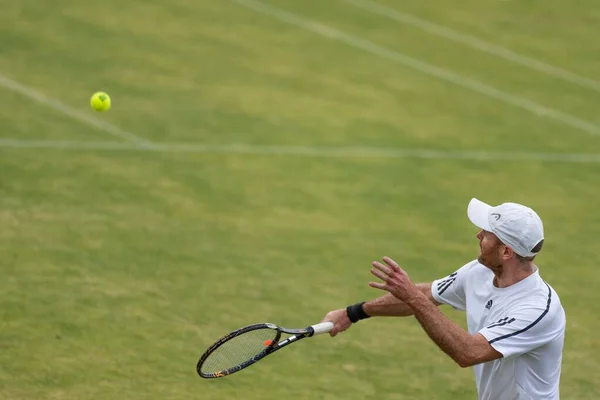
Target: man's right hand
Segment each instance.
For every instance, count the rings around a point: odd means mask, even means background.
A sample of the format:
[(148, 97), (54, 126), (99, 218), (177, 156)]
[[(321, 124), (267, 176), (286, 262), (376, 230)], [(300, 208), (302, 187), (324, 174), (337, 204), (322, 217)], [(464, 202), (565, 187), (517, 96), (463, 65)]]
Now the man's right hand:
[(352, 323), (348, 316), (345, 308), (331, 311), (323, 318), (322, 322), (326, 322), (329, 321), (333, 323), (334, 327), (330, 333), (330, 337), (335, 337), (337, 334), (346, 330), (352, 325)]

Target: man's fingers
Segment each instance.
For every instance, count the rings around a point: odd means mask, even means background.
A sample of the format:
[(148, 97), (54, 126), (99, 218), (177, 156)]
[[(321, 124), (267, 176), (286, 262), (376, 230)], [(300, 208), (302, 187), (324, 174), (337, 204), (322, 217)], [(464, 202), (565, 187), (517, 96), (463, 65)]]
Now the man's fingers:
[(400, 266), (392, 259), (391, 258), (386, 256), (386, 257), (383, 258), (383, 261), (393, 269), (391, 270), (397, 271), (395, 272), (400, 272), (401, 270)]
[(392, 271), (389, 267), (377, 261), (374, 261), (372, 264), (373, 267), (383, 272), (387, 275), (389, 275)]
[(389, 276), (385, 273), (374, 268), (372, 268), (371, 271), (372, 274), (380, 279), (386, 283), (389, 278)]
[(340, 324), (334, 324), (334, 327), (330, 333), (330, 337), (334, 337), (340, 333), (343, 332), (348, 329), (348, 326), (344, 327)]
[(384, 283), (370, 282), (369, 285), (371, 287), (382, 290), (388, 290), (388, 288), (387, 284)]

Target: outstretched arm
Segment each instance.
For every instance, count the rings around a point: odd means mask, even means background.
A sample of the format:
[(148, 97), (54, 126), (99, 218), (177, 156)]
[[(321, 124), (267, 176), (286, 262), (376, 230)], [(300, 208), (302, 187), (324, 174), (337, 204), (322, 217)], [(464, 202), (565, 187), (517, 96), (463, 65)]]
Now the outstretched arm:
[[(386, 294), (373, 300), (367, 302), (363, 305), (363, 309), (368, 316), (409, 316), (414, 314), (413, 309), (403, 301), (397, 298), (390, 293), (386, 293)], [(437, 306), (441, 304), (434, 299), (431, 292), (431, 283), (422, 283), (415, 285), (419, 290), (432, 305)]]
[(496, 359), (501, 358), (502, 354), (495, 350), (481, 334), (471, 335), (444, 315), (439, 309), (431, 304), (426, 297), (417, 294), (410, 300), (408, 300), (408, 307), (413, 311), (414, 315), (430, 338), (449, 356), (459, 365), (464, 368)]
[[(351, 307), (361, 308), (362, 312), (355, 312), (366, 318), (373, 316), (396, 316), (396, 317), (413, 315), (413, 311), (411, 307), (404, 302), (395, 297), (391, 293), (387, 293), (380, 297), (362, 304), (357, 304)], [(348, 329), (353, 323), (348, 315), (347, 308), (330, 311), (321, 321), (329, 321), (334, 323), (334, 327), (330, 334), (332, 337)], [(431, 283), (422, 283), (416, 285), (425, 298), (429, 300), (431, 305), (435, 307), (440, 304), (433, 299), (431, 292)]]
[(430, 338), (448, 355), (458, 364), (462, 367), (467, 367), (500, 358), (502, 354), (494, 349), (481, 334), (471, 335), (444, 315), (417, 286), (412, 283), (405, 271), (400, 268), (391, 258), (384, 257), (385, 265), (374, 261), (371, 272), (386, 283), (371, 282), (370, 286), (387, 291), (400, 300), (410, 309)]

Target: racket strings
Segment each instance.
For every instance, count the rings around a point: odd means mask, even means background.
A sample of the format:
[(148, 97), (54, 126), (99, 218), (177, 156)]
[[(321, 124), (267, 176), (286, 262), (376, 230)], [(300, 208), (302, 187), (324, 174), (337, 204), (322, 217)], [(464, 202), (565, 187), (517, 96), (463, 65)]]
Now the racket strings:
[(269, 343), (275, 339), (277, 335), (277, 331), (270, 329), (259, 329), (243, 333), (230, 339), (214, 350), (206, 359), (201, 367), (201, 373), (214, 373), (227, 370), (236, 367), (253, 358), (265, 350)]

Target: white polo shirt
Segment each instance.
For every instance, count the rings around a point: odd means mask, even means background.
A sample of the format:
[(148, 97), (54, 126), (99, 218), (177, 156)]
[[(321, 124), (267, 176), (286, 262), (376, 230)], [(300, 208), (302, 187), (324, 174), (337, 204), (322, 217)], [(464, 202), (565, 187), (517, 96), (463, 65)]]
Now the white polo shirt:
[(505, 288), (498, 288), (493, 285), (494, 274), (491, 270), (474, 260), (448, 276), (432, 283), (432, 296), (439, 302), (467, 312), (468, 331), (472, 334), (481, 333), (494, 349), (503, 354), (502, 358), (473, 366), (480, 400), (559, 400), (559, 386), (566, 319), (564, 310), (557, 294), (539, 275), (539, 270), (518, 283)]

